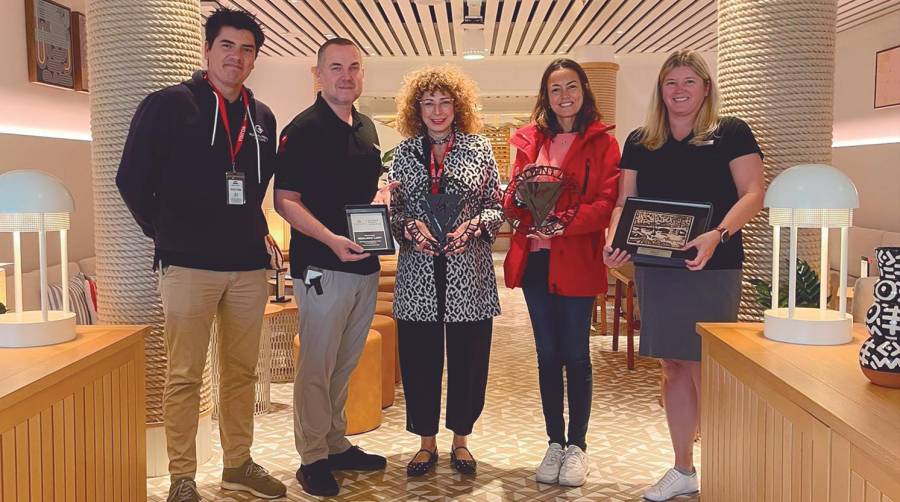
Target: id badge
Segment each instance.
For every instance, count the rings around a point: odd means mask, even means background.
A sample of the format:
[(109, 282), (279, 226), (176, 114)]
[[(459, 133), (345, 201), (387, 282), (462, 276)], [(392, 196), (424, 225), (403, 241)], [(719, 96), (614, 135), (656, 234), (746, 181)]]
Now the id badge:
[(245, 174), (241, 172), (226, 172), (226, 187), (227, 201), (228, 205), (243, 205), (246, 203), (245, 194)]

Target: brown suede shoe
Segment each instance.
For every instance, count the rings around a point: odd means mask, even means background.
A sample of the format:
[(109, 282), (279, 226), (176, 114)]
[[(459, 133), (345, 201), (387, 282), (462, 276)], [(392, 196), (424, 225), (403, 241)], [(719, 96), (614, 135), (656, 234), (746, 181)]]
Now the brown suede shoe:
[(225, 468), (223, 471), (221, 488), (229, 490), (248, 492), (257, 497), (267, 499), (272, 499), (284, 497), (286, 493), (286, 485), (269, 474), (267, 470), (252, 461), (252, 459), (248, 459), (244, 464), (236, 468)]

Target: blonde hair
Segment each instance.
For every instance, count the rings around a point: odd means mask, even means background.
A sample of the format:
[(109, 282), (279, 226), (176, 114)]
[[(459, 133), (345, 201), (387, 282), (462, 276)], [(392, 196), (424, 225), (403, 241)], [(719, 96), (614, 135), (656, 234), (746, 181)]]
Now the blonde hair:
[(708, 88), (708, 92), (694, 121), (693, 130), (694, 135), (690, 142), (695, 145), (708, 139), (714, 134), (719, 122), (719, 99), (718, 90), (705, 61), (698, 52), (691, 50), (679, 50), (669, 55), (659, 72), (650, 107), (643, 127), (640, 134), (639, 143), (651, 151), (659, 148), (666, 143), (671, 132), (668, 121), (668, 115), (662, 96), (662, 88), (664, 80), (668, 73), (677, 67), (687, 67), (697, 74)]
[(444, 92), (453, 99), (455, 127), (461, 132), (469, 134), (477, 133), (482, 128), (482, 122), (477, 112), (477, 101), (478, 91), (475, 82), (457, 67), (447, 65), (438, 67), (430, 66), (407, 74), (397, 97), (398, 112), (397, 127), (400, 133), (407, 137), (417, 136), (425, 133), (426, 129), (421, 117), (420, 101), (427, 93)]

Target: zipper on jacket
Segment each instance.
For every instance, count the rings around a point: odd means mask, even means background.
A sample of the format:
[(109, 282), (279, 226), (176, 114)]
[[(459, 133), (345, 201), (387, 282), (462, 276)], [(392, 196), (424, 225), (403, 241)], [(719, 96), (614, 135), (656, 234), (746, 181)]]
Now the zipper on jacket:
[(589, 177), (590, 168), (591, 166), (590, 160), (589, 158), (585, 160), (585, 171), (582, 191), (582, 195), (585, 195), (586, 193)]

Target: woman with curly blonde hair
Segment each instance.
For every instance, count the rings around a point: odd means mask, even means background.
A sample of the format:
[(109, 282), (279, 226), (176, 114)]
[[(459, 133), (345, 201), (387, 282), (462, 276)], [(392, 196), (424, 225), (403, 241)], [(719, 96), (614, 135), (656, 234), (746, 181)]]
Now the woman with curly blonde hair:
[[(392, 231), (400, 246), (395, 291), (394, 314), (397, 321), (400, 364), (406, 401), (407, 429), (420, 437), (420, 449), (407, 465), (408, 476), (422, 476), (433, 469), (438, 459), (436, 437), (439, 424), (445, 344), (448, 370), (446, 427), (454, 432), (450, 453), (451, 467), (463, 474), (475, 474), (476, 463), (466, 441), (483, 408), (488, 371), (493, 317), (501, 313), (490, 247), (501, 224), (502, 215), (497, 167), (488, 139), (476, 134), (482, 125), (476, 111), (477, 90), (473, 81), (454, 67), (431, 67), (409, 73), (398, 97), (398, 129), (407, 137), (396, 149), (388, 181), (399, 182), (392, 206)], [(440, 195), (458, 196), (465, 201), (457, 218), (440, 229), (425, 211), (426, 200), (438, 200)]]

